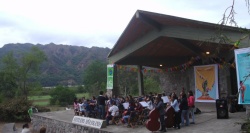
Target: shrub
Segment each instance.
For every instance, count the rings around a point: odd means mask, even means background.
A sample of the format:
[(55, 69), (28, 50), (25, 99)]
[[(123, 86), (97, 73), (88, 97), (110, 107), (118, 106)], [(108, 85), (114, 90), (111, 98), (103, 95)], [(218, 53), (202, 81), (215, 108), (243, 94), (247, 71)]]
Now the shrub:
[(51, 105), (56, 105), (65, 106), (70, 104), (74, 102), (73, 101), (76, 96), (75, 91), (69, 89), (65, 87), (59, 86), (55, 88), (50, 94), (51, 97), (50, 102)]
[(0, 120), (7, 121), (28, 121), (30, 120), (28, 112), (28, 110), (31, 106), (32, 104), (27, 99), (23, 98), (14, 98), (16, 99), (11, 99), (2, 103), (1, 102), (0, 109)]

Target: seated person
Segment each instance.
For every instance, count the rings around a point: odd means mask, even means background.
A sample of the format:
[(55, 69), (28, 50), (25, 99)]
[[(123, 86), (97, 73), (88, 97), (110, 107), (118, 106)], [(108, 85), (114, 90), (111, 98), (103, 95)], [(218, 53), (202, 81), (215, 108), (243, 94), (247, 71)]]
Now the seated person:
[(79, 105), (79, 113), (80, 117), (82, 115), (84, 115), (84, 111), (85, 111), (84, 107), (84, 103), (81, 102), (77, 105)]
[(130, 117), (132, 111), (134, 111), (134, 107), (132, 102), (129, 102), (129, 106), (127, 110), (125, 111), (122, 119), (125, 123), (127, 126), (128, 124), (128, 120)]
[(115, 122), (113, 121), (115, 116), (118, 116), (119, 114), (119, 110), (117, 106), (116, 107), (116, 102), (114, 101), (113, 100), (112, 105), (108, 110), (108, 116), (106, 118), (107, 125), (109, 125), (109, 120), (113, 119), (112, 120), (112, 124), (113, 123)]
[(147, 97), (146, 101), (148, 104), (148, 105), (147, 109), (152, 110), (154, 107), (152, 100), (151, 101), (150, 97)]
[(143, 107), (139, 102), (135, 102), (135, 111), (138, 111), (136, 112), (141, 113), (143, 111)]
[(30, 131), (28, 123), (25, 123), (23, 126), (22, 132), (20, 133), (31, 133), (31, 131)]
[(40, 128), (40, 133), (46, 133), (46, 129), (47, 128), (44, 127)]

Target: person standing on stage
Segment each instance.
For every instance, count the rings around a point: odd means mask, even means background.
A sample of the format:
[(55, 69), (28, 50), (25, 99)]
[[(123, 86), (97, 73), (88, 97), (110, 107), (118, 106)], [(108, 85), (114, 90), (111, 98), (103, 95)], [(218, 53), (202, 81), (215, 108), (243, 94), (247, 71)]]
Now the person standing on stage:
[(166, 132), (166, 126), (164, 118), (165, 115), (164, 104), (160, 96), (157, 96), (156, 101), (156, 108), (159, 112), (160, 116), (161, 129), (158, 131)]
[(181, 94), (180, 107), (179, 105), (181, 112), (181, 120), (182, 126), (184, 126), (184, 122), (186, 119), (186, 121), (185, 125), (188, 126), (189, 126), (189, 110), (187, 97), (185, 93), (186, 92), (182, 92)]
[(178, 101), (178, 98), (174, 92), (171, 97), (171, 105), (174, 109), (175, 111), (175, 115), (174, 120), (175, 118), (174, 123), (174, 128), (177, 128), (177, 126), (179, 130), (180, 128), (181, 115)]

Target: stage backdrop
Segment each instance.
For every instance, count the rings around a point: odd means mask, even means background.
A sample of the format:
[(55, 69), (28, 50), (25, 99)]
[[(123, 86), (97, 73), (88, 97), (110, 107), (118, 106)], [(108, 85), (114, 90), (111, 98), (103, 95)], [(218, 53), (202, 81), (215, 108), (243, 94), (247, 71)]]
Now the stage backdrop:
[[(250, 76), (249, 78), (250, 72), (250, 48), (244, 48), (240, 49), (235, 49), (235, 61), (236, 65), (237, 79), (239, 95), (238, 99), (238, 103), (240, 104), (250, 104)], [(245, 87), (244, 97), (244, 103), (242, 101), (242, 94), (240, 90), (240, 81), (242, 81)]]
[(196, 102), (215, 102), (216, 98), (217, 100), (219, 96), (218, 91), (218, 65), (214, 64), (213, 65), (195, 66), (194, 65), (195, 83), (195, 98)]

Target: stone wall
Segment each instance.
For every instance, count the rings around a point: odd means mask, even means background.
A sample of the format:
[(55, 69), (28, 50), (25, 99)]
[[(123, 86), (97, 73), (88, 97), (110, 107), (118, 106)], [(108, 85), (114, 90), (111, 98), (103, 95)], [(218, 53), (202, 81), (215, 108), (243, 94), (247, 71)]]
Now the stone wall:
[(181, 91), (183, 87), (185, 91), (186, 92), (190, 90), (194, 91), (194, 75), (193, 68), (191, 68), (184, 72), (179, 71), (173, 72), (168, 72), (161, 75), (160, 78), (161, 85), (163, 89), (166, 93), (167, 94), (171, 93), (172, 92), (176, 92), (174, 93), (179, 94)]
[(34, 114), (32, 118), (32, 124), (33, 130), (37, 132), (39, 131), (41, 127), (45, 127), (46, 129), (46, 133), (109, 133), (111, 132), (104, 131), (97, 129), (89, 127), (82, 126), (67, 122), (63, 121), (61, 121), (44, 117), (40, 116)]
[[(194, 71), (194, 67), (192, 67), (190, 68), (184, 72), (180, 71), (174, 72), (168, 72), (160, 75), (160, 80), (162, 89), (168, 94), (172, 92), (179, 94), (181, 91), (183, 87), (186, 93), (187, 92), (191, 89), (194, 93), (195, 91), (195, 82)], [(222, 68), (218, 69), (218, 78), (219, 96), (222, 97), (220, 98), (225, 97), (231, 94), (230, 74), (230, 72), (229, 68), (225, 67), (226, 68)]]

